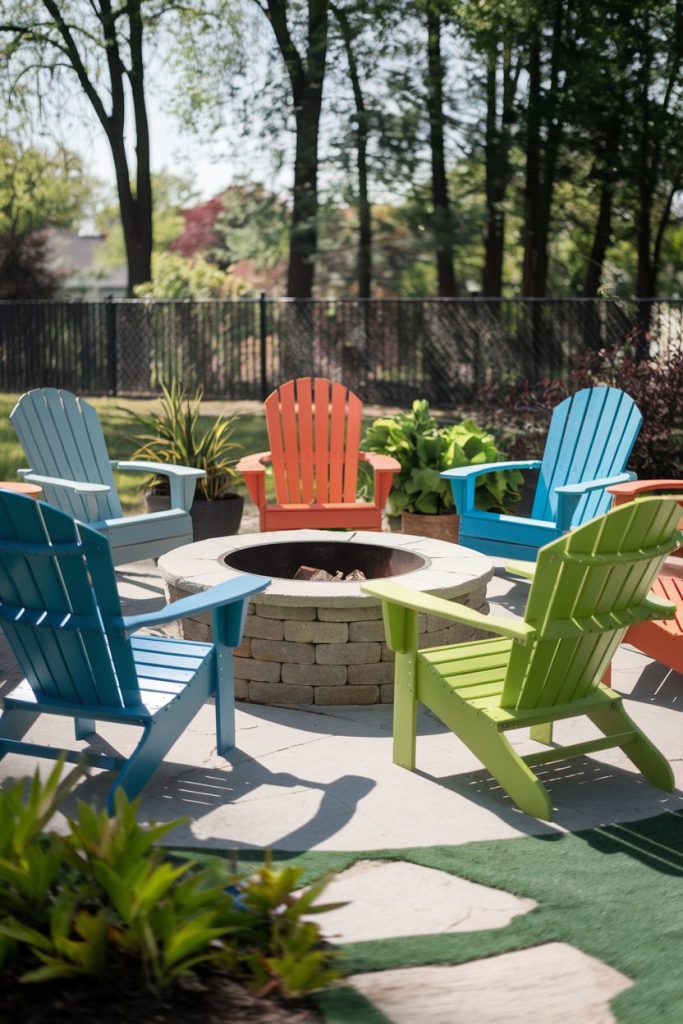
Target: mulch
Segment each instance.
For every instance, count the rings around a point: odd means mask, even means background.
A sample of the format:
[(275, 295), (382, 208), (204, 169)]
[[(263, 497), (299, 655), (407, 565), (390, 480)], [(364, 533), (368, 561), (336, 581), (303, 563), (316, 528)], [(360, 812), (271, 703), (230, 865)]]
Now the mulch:
[(322, 1024), (324, 1019), (312, 1000), (283, 1000), (259, 997), (224, 975), (206, 972), (202, 976), (182, 978), (172, 991), (159, 997), (139, 983), (133, 984), (131, 979), (119, 978), (118, 983), (73, 979), (64, 982), (22, 984), (3, 973), (1, 1020), (14, 1024), (151, 1024), (297, 1024)]

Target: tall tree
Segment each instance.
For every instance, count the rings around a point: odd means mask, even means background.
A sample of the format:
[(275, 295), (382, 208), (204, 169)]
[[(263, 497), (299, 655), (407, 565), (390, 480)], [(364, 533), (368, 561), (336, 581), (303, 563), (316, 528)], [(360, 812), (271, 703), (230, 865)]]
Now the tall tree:
[(331, 10), (337, 22), (345, 53), (354, 100), (354, 116), (355, 122), (354, 135), (357, 168), (359, 233), (357, 262), (358, 298), (370, 298), (372, 288), (372, 209), (369, 197), (368, 140), (370, 129), (370, 118), (365, 99), (359, 62), (355, 47), (361, 26), (353, 23), (363, 11), (356, 6), (350, 11), (336, 3), (331, 3)]
[(566, 104), (570, 78), (567, 61), (571, 33), (570, 11), (572, 0), (553, 0), (550, 4), (529, 12), (527, 73), (528, 81), (525, 132), (525, 166), (522, 295), (526, 297), (541, 297), (546, 295), (548, 268), (548, 248), (554, 191), (561, 145), (565, 128)]
[[(290, 97), (295, 123), (295, 157), (289, 259), (287, 281), (287, 295), (297, 298), (309, 298), (312, 294), (314, 279), (314, 263), (317, 246), (318, 191), (320, 119), (327, 55), (329, 24), (329, 0), (291, 0), (265, 0), (265, 5), (255, 0), (270, 22), (285, 67), (290, 88)], [(298, 45), (296, 35), (303, 39)]]
[[(145, 87), (144, 39), (145, 35), (144, 0), (26, 0), (20, 6), (9, 0), (0, 2), (0, 32), (5, 40), (2, 58), (16, 78), (31, 70), (35, 73), (43, 90), (64, 73), (75, 77), (105, 133), (112, 156), (127, 258), (129, 290), (150, 279), (152, 242), (152, 190), (150, 172), (150, 138)], [(135, 171), (132, 175), (126, 144), (131, 128), (135, 143)]]
[(446, 168), (444, 90), (445, 70), (442, 52), (442, 30), (443, 18), (441, 0), (426, 0), (425, 6), (427, 37), (427, 109), (428, 115), (431, 164), (431, 184), (433, 208), (433, 231), (435, 240), (438, 283), (438, 294), (442, 297), (457, 296), (458, 290), (454, 268), (453, 234), (454, 228)]

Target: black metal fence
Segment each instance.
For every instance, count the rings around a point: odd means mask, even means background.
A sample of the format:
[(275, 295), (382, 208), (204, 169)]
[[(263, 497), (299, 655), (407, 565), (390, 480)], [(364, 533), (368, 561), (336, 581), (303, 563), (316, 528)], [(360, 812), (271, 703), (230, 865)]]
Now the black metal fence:
[(582, 353), (607, 347), (631, 345), (642, 355), (665, 357), (683, 346), (683, 300), (551, 299), (338, 299), (288, 300), (263, 297), (258, 299), (187, 301), (118, 300), (98, 302), (0, 301), (0, 391), (22, 391), (35, 386), (58, 386), (86, 394), (150, 395), (158, 392), (161, 382), (176, 376), (189, 388), (202, 384), (206, 398), (261, 399), (282, 380), (311, 373), (343, 381), (367, 402), (407, 405), (414, 397), (428, 398), (436, 408), (471, 401), (484, 384), (503, 378), (563, 376)]

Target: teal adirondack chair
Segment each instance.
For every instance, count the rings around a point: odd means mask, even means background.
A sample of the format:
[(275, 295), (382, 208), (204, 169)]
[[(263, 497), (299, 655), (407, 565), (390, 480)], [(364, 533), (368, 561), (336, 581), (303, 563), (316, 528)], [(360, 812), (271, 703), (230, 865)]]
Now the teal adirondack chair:
[[(199, 594), (184, 598), (158, 611), (134, 616), (122, 616), (109, 544), (104, 536), (48, 505), (0, 489), (0, 623), (26, 678), (5, 697), (0, 722), (0, 759), (10, 752), (57, 759), (65, 751), (21, 739), (42, 713), (74, 718), (77, 740), (95, 732), (97, 721), (142, 727), (142, 737), (130, 758), (67, 751), (67, 761), (83, 760), (102, 768), (120, 770), (108, 794), (108, 807), (111, 812), (116, 791), (121, 788), (132, 799), (139, 792), (207, 699), (215, 696), (217, 751), (224, 755), (234, 744), (234, 698), (231, 648), (239, 645), (249, 597), (266, 588), (270, 579), (246, 574)], [(203, 610), (212, 610), (214, 643), (200, 643), (134, 633), (142, 626), (157, 626)]]
[[(620, 696), (599, 682), (628, 626), (650, 619), (672, 618), (676, 607), (648, 592), (666, 555), (681, 541), (677, 525), (681, 510), (673, 500), (650, 498), (613, 510), (541, 549), (523, 620), (483, 615), (462, 605), (413, 591), (389, 580), (362, 584), (363, 591), (381, 599), (388, 645), (395, 653), (394, 762), (411, 770), (415, 768), (416, 710), (418, 701), (430, 708), (473, 752), (523, 811), (549, 821), (553, 815), (550, 797), (532, 769), (537, 765), (619, 746), (652, 784), (670, 792), (674, 780), (669, 764), (624, 711)], [(554, 720), (587, 715), (604, 737), (521, 757), (505, 737), (505, 731), (530, 725), (533, 738), (547, 743)], [(426, 613), (496, 633), (498, 637), (418, 651), (418, 613)]]
[[(48, 502), (103, 533), (110, 541), (114, 563), (121, 564), (160, 555), (193, 541), (192, 523), (190, 513), (197, 479), (205, 475), (201, 469), (140, 461), (110, 461), (97, 413), (90, 404), (67, 391), (49, 388), (31, 390), (20, 398), (10, 417), (31, 468), (19, 471), (25, 481), (40, 485)], [(170, 484), (170, 510), (124, 517), (114, 481), (112, 469), (167, 476)]]
[[(553, 411), (542, 460), (527, 460), (485, 464), (447, 470), (440, 475), (450, 481), (457, 511), (460, 515), (459, 543), (489, 555), (534, 561), (541, 547), (567, 531), (608, 510), (612, 500), (605, 488), (635, 478), (635, 474), (624, 471), (642, 423), (642, 416), (631, 397), (616, 388), (597, 387), (585, 389), (564, 400)], [(539, 470), (531, 518), (486, 512), (475, 508), (475, 485), (477, 477), (486, 473), (513, 469)]]

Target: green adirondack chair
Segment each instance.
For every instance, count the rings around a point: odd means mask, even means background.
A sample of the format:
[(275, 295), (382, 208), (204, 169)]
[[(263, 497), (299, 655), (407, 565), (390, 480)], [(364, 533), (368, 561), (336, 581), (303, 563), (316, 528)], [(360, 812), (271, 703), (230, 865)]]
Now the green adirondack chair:
[[(25, 481), (41, 485), (46, 501), (103, 533), (110, 541), (114, 562), (118, 565), (161, 555), (194, 540), (190, 513), (197, 479), (205, 475), (204, 471), (190, 467), (139, 461), (110, 461), (96, 409), (68, 391), (52, 388), (30, 390), (20, 398), (10, 417), (31, 468), (19, 471)], [(124, 517), (113, 477), (112, 469), (167, 476), (170, 486), (170, 510)]]
[[(473, 752), (523, 811), (550, 821), (553, 808), (546, 789), (532, 770), (537, 765), (619, 746), (652, 784), (670, 792), (674, 779), (668, 762), (625, 713), (620, 696), (599, 682), (628, 626), (647, 620), (669, 618), (675, 614), (675, 606), (649, 593), (664, 557), (681, 541), (677, 525), (681, 510), (673, 500), (650, 498), (612, 510), (540, 550), (523, 620), (484, 615), (459, 604), (413, 591), (389, 580), (362, 584), (362, 590), (382, 600), (387, 642), (395, 654), (394, 762), (411, 770), (415, 768), (416, 706), (420, 701), (440, 717)], [(604, 737), (521, 757), (506, 738), (505, 731), (530, 725), (534, 739), (548, 738), (552, 722), (586, 714)], [(426, 613), (496, 633), (498, 637), (418, 651), (417, 614)]]
[[(131, 799), (141, 790), (180, 735), (210, 697), (215, 696), (217, 751), (224, 755), (234, 744), (234, 699), (231, 648), (239, 645), (249, 597), (267, 587), (269, 578), (244, 574), (202, 593), (183, 598), (158, 611), (134, 616), (122, 616), (109, 544), (103, 535), (74, 521), (72, 517), (48, 505), (20, 495), (0, 490), (0, 624), (26, 677), (5, 698), (0, 720), (0, 758), (11, 752), (55, 759), (66, 752), (66, 761), (84, 760), (98, 767), (119, 770), (107, 798), (110, 812), (116, 790), (122, 788)], [(130, 758), (66, 751), (22, 739), (41, 713), (73, 717), (79, 741), (94, 732), (99, 721), (142, 727), (142, 736)], [(214, 643), (187, 642), (162, 636), (133, 635), (141, 626), (157, 626), (202, 610), (212, 610)]]

